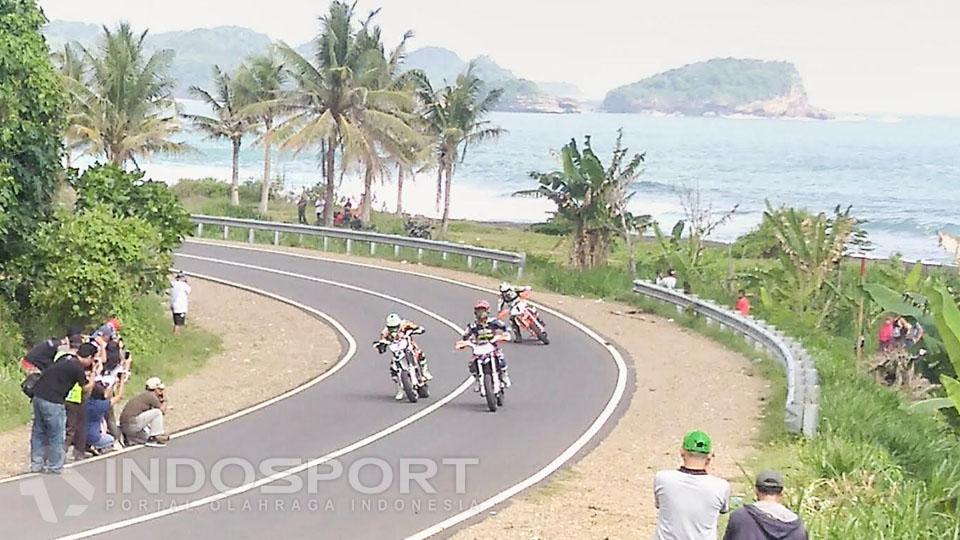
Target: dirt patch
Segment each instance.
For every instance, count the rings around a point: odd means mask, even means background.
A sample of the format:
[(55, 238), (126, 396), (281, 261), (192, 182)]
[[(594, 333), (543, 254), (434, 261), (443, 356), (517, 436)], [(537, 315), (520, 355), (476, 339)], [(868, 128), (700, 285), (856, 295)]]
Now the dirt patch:
[[(222, 337), (224, 351), (209, 360), (201, 369), (168, 385), (167, 392), (170, 404), (166, 418), (168, 429), (176, 431), (218, 418), (268, 399), (317, 376), (336, 363), (341, 351), (337, 335), (328, 325), (294, 307), (249, 292), (193, 278), (189, 322)], [(29, 460), (29, 427), (20, 427), (0, 434), (0, 478), (25, 471)], [(297, 355), (288, 355), (288, 343), (297, 342)], [(284, 358), (283, 369), (276, 369), (279, 363), (263, 359)], [(211, 385), (216, 385), (216, 391), (210, 391)]]
[[(713, 438), (716, 450), (712, 473), (739, 482), (741, 474), (736, 464), (745, 462), (754, 451), (763, 403), (771, 387), (746, 358), (702, 336), (654, 315), (631, 315), (629, 306), (588, 299), (578, 299), (534, 290), (534, 299), (580, 320), (613, 341), (628, 353), (635, 369), (636, 387), (630, 406), (611, 433), (582, 460), (554, 475), (547, 483), (515, 499), (512, 504), (479, 523), (456, 534), (457, 539), (649, 538), (657, 521), (651, 486), (655, 470), (678, 467), (680, 440), (685, 432), (697, 428), (706, 430)], [(493, 288), (498, 282), (483, 276), (440, 268), (378, 260), (376, 266), (406, 269)], [(371, 259), (323, 253), (326, 258), (372, 263)], [(322, 255), (317, 251), (294, 248), (278, 248), (310, 255)]]

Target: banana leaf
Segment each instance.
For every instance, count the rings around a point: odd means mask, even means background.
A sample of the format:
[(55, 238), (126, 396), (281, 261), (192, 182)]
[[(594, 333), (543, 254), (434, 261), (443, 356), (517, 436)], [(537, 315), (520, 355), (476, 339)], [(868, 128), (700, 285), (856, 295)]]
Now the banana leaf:
[(942, 409), (950, 408), (955, 406), (954, 402), (949, 398), (942, 397), (940, 398), (932, 398), (909, 404), (903, 404), (901, 408), (912, 413), (921, 414), (932, 414)]
[(906, 278), (905, 283), (908, 291), (916, 291), (923, 277), (923, 267), (921, 263), (917, 262)]
[(960, 382), (946, 375), (941, 375), (940, 381), (946, 391), (948, 397), (956, 409), (960, 412)]
[(904, 300), (901, 294), (879, 283), (870, 283), (862, 286), (870, 297), (873, 302), (880, 306), (883, 310), (901, 315), (910, 316), (918, 320), (923, 317), (923, 313), (920, 309)]
[[(930, 306), (934, 316), (935, 325), (955, 371), (960, 374), (960, 310), (955, 303), (951, 294), (941, 285), (929, 288), (928, 293), (930, 300)], [(957, 396), (960, 400), (960, 385), (957, 385)]]

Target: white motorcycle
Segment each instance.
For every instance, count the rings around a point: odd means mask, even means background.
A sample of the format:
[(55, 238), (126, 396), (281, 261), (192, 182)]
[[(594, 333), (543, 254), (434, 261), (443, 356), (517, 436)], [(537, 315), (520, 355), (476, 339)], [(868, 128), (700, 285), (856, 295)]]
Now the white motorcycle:
[(481, 397), (485, 398), (488, 408), (492, 412), (496, 412), (498, 407), (502, 407), (504, 402), (504, 395), (505, 387), (501, 381), (497, 358), (497, 341), (509, 341), (508, 337), (496, 336), (493, 341), (478, 343), (471, 341), (461, 341), (456, 344), (457, 349), (471, 348), (474, 362), (481, 380), (480, 389)]
[(388, 351), (392, 354), (392, 371), (398, 378), (404, 393), (410, 403), (416, 403), (419, 398), (429, 398), (428, 382), (423, 373), (420, 364), (412, 347), (408, 336), (402, 335), (393, 340), (380, 340), (373, 342), (380, 353)]

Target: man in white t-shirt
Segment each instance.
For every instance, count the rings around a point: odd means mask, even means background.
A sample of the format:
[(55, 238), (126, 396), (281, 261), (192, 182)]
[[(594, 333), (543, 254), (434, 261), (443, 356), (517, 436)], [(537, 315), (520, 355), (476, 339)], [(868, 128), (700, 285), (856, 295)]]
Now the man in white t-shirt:
[(175, 335), (180, 333), (180, 329), (185, 325), (188, 308), (188, 297), (192, 289), (186, 281), (186, 277), (181, 271), (176, 277), (171, 286), (170, 299), (170, 305), (173, 317), (173, 332)]
[(659, 511), (654, 540), (716, 540), (719, 514), (729, 512), (730, 484), (725, 480), (708, 474), (707, 469), (712, 457), (712, 443), (708, 435), (701, 431), (693, 431), (684, 436), (681, 454), (683, 464), (679, 470), (664, 470), (656, 473), (654, 481), (655, 504)]
[(658, 276), (655, 284), (672, 290), (677, 288), (677, 282), (676, 273), (674, 269), (670, 269), (665, 277)]

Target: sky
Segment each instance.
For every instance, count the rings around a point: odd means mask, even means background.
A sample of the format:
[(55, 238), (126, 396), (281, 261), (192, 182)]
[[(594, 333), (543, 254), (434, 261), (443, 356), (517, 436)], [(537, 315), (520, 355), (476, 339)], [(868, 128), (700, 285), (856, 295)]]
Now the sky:
[[(398, 41), (405, 30), (416, 32), (410, 48), (434, 45), (451, 49), (467, 60), (484, 53), (522, 77), (538, 81), (568, 81), (576, 84), (590, 97), (601, 98), (608, 90), (673, 67), (715, 57), (745, 57), (794, 62), (803, 77), (811, 104), (837, 112), (903, 115), (960, 115), (960, 0), (686, 0), (675, 2), (632, 0), (488, 0), (468, 2), (461, 0), (361, 0), (358, 4), (362, 14), (381, 7), (377, 20), (389, 45)], [(227, 25), (245, 26), (295, 45), (308, 41), (318, 30), (317, 17), (327, 9), (326, 0), (39, 0), (49, 18), (107, 24), (123, 20), (155, 32)]]

